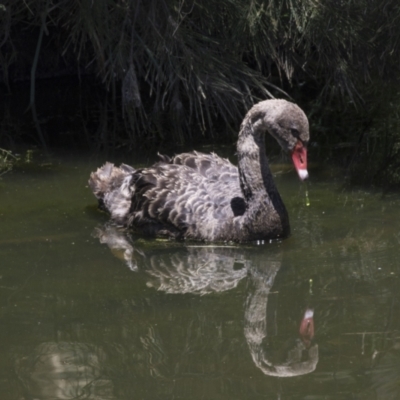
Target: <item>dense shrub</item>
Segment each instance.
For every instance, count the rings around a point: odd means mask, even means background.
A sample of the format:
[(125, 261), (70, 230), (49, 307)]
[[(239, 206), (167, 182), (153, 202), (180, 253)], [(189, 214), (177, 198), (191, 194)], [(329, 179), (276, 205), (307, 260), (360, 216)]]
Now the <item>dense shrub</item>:
[(399, 43), (400, 33), (400, 3), (396, 0), (264, 0), (191, 0), (26, 0), (3, 2), (0, 6), (0, 70), (4, 86), (11, 92), (16, 81), (29, 79), (31, 86), (30, 107), (38, 136), (43, 144), (49, 141), (48, 134), (41, 133), (41, 121), (35, 112), (36, 80), (64, 75), (96, 76), (95, 86), (101, 89), (97, 115), (98, 129), (91, 129), (85, 136), (89, 142), (104, 145), (129, 144), (168, 137), (178, 142), (200, 137), (217, 138), (235, 130), (250, 104), (267, 97), (291, 97), (305, 108), (311, 118), (317, 139), (322, 145), (337, 146), (347, 142), (351, 160), (358, 159), (368, 146), (366, 142), (385, 135), (387, 131), (373, 120), (397, 119), (397, 108), (387, 106), (396, 100), (400, 61)]

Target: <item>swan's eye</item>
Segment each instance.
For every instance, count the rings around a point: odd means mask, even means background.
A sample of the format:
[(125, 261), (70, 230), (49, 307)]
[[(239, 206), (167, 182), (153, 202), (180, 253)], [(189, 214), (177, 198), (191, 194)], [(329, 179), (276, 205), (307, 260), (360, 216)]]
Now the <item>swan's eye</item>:
[(300, 136), (299, 131), (295, 128), (291, 128), (291, 132), (294, 137), (299, 138), (300, 138)]

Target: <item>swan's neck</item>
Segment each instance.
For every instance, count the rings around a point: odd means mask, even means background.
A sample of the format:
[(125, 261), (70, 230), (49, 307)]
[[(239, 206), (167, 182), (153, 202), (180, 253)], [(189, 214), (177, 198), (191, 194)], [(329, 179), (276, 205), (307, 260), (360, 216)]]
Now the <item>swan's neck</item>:
[(254, 122), (250, 118), (246, 118), (241, 127), (237, 145), (238, 163), (240, 184), (246, 204), (246, 211), (242, 218), (243, 227), (247, 228), (248, 232), (254, 232), (254, 239), (259, 239), (271, 237), (286, 237), (289, 233), (289, 223), (288, 214), (274, 182), (272, 174), (269, 167), (265, 149), (265, 132), (268, 128), (263, 121), (258, 120)]

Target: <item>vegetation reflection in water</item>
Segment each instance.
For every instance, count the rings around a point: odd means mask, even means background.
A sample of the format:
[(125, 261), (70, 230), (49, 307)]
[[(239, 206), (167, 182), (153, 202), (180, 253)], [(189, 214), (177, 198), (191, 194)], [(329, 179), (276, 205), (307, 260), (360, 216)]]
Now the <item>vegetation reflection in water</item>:
[[(400, 368), (399, 339), (399, 233), (398, 225), (400, 196), (382, 196), (368, 192), (341, 190), (332, 171), (311, 171), (307, 203), (304, 185), (300, 187), (293, 174), (280, 174), (281, 168), (276, 169), (278, 185), (288, 207), (293, 234), (288, 240), (261, 245), (219, 246), (151, 240), (124, 233), (101, 223), (108, 219), (93, 209), (94, 200), (86, 187), (86, 177), (99, 160), (64, 162), (63, 165), (30, 170), (15, 170), (5, 175), (0, 183), (0, 209), (2, 229), (0, 233), (1, 370), (0, 391), (4, 399), (38, 398), (50, 399), (94, 398), (98, 399), (163, 398), (324, 399), (368, 398), (387, 399), (399, 397), (398, 374)], [(299, 325), (307, 308), (315, 310), (315, 340), (299, 335)]]

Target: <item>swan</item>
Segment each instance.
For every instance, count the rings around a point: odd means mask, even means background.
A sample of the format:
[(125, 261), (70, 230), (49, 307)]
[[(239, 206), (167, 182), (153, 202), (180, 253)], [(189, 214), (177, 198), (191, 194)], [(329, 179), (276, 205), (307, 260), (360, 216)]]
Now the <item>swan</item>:
[(132, 227), (144, 234), (180, 239), (190, 239), (208, 241), (224, 241), (243, 242), (287, 237), (290, 233), (289, 217), (286, 208), (276, 187), (269, 167), (265, 150), (265, 132), (271, 134), (285, 151), (291, 153), (293, 163), (301, 180), (308, 178), (307, 165), (307, 144), (309, 140), (309, 124), (305, 113), (294, 103), (281, 99), (268, 99), (255, 104), (247, 113), (241, 125), (237, 143), (238, 168), (228, 160), (221, 158), (214, 153), (206, 154), (194, 151), (177, 155), (171, 157), (160, 155), (160, 161), (148, 168), (135, 169), (125, 164), (118, 167), (108, 162), (90, 175), (89, 186), (98, 200), (99, 206), (110, 213), (112, 221), (119, 226)]

